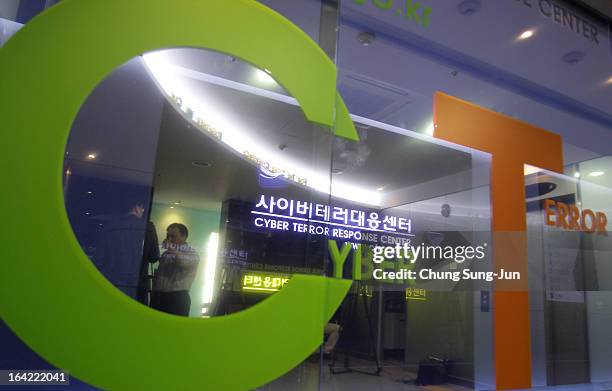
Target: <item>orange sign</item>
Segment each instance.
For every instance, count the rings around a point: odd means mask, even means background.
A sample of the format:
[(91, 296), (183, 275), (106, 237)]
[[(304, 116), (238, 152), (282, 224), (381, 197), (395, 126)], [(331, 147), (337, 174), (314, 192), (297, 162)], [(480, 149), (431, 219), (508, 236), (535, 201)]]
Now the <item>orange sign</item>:
[[(588, 233), (596, 232), (600, 235), (606, 235), (606, 231), (607, 217), (605, 213), (601, 212), (594, 212), (590, 209), (579, 210), (575, 205), (570, 205), (549, 199), (544, 200), (545, 216), (546, 225), (560, 227), (564, 229), (580, 231)], [(551, 218), (555, 216), (554, 220)]]
[(434, 100), (434, 133), (435, 137), (490, 153), (492, 157), (491, 178), (491, 196), (494, 269), (518, 271), (524, 277), (519, 280), (503, 280), (495, 282), (493, 296), (494, 310), (494, 338), (496, 389), (518, 389), (531, 387), (531, 342), (527, 250), (524, 163), (555, 172), (563, 172), (562, 140), (560, 136), (534, 126), (441, 93), (436, 93)]

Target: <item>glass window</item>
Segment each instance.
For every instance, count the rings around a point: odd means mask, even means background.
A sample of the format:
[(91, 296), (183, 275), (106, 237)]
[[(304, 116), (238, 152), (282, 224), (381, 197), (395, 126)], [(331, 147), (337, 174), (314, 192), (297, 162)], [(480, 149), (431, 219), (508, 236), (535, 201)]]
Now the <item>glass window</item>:
[(593, 183), (589, 179), (605, 183), (609, 178), (592, 177), (583, 181), (590, 173), (607, 171), (606, 157), (566, 167), (567, 176), (544, 171), (531, 173), (526, 176), (527, 215), (529, 240), (529, 279), (531, 295), (534, 375), (540, 385), (558, 385), (607, 381), (610, 375), (608, 360), (612, 347), (603, 331), (608, 327), (612, 313), (610, 295), (612, 272), (608, 262), (612, 254), (612, 242), (609, 236), (608, 217), (612, 211), (610, 203), (612, 190), (608, 187)]

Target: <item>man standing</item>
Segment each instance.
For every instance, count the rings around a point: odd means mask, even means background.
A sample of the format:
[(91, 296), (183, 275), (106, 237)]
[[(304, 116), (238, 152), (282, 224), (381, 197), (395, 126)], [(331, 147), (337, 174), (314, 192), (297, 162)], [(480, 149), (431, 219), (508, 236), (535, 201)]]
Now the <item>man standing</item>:
[(197, 252), (187, 243), (188, 229), (184, 224), (174, 223), (167, 227), (167, 237), (164, 241), (165, 252), (161, 255), (158, 268), (155, 273), (153, 285), (153, 293), (151, 301), (151, 307), (167, 313), (184, 316), (188, 316), (191, 303), (189, 291), (196, 275), (199, 258)]
[(149, 221), (146, 228), (142, 252), (143, 252), (140, 269), (137, 296), (137, 300), (143, 304), (148, 306), (151, 298), (149, 294), (152, 293), (152, 276), (150, 276), (150, 265), (159, 261), (160, 256), (158, 240), (155, 226), (153, 222)]

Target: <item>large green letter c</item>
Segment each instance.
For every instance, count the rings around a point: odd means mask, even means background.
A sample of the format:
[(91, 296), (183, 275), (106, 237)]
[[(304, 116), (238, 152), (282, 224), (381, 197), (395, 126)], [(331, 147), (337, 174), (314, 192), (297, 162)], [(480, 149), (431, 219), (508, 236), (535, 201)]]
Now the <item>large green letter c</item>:
[[(351, 281), (296, 275), (285, 289), (251, 309), (229, 316), (210, 319), (179, 318), (149, 310), (120, 293), (97, 271), (79, 247), (65, 213), (60, 173), (66, 139), (76, 113), (89, 94), (112, 70), (141, 53), (160, 48), (177, 47), (200, 47), (230, 53), (270, 72), (297, 99), (308, 119), (337, 129), (336, 134), (355, 139), (356, 134), (345, 107), (335, 92), (335, 67), (315, 43), (284, 18), (253, 0), (220, 1), (216, 0), (66, 0), (29, 23), (0, 50), (0, 114), (4, 148), (0, 160), (6, 172), (0, 197), (4, 218), (2, 227), (3, 247), (0, 277), (0, 313), (4, 321), (35, 351), (55, 365), (96, 386), (111, 389), (249, 389), (271, 381), (299, 363), (321, 343), (323, 326), (346, 294)], [(257, 351), (258, 359), (254, 361), (247, 351)]]

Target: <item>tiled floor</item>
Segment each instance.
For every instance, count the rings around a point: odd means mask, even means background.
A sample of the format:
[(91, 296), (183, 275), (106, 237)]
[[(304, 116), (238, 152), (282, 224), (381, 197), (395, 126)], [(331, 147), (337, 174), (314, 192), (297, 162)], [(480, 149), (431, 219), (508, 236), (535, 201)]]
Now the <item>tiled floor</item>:
[(612, 382), (605, 382), (603, 383), (599, 383), (591, 384), (593, 383), (585, 384), (570, 385), (558, 386), (536, 387), (529, 389), (532, 390), (569, 391), (612, 391)]
[[(471, 389), (451, 384), (435, 386), (418, 386), (413, 383), (417, 374), (404, 370), (401, 366), (390, 363), (385, 363), (379, 376), (375, 376), (353, 371), (354, 372), (332, 374), (328, 365), (330, 361), (326, 360), (321, 374), (318, 360), (313, 360), (304, 363), (279, 379), (259, 389), (263, 391), (312, 390), (319, 390), (319, 375), (320, 379), (321, 390), (328, 391), (404, 391), (411, 390), (434, 391), (467, 391)], [(351, 363), (351, 368), (371, 373), (375, 373), (376, 369), (370, 362), (353, 359)], [(338, 362), (338, 370), (342, 369)]]
[(321, 389), (327, 391), (348, 391), (356, 390), (389, 391), (425, 390), (428, 391), (449, 391), (451, 390), (466, 391), (471, 389), (449, 384), (436, 386), (416, 386), (412, 380), (407, 382), (393, 377), (387, 371), (383, 371), (380, 376), (370, 376), (358, 373), (350, 373), (339, 375), (334, 375), (326, 374), (323, 376)]
[[(448, 383), (443, 385), (419, 386), (414, 383), (416, 376), (414, 372), (407, 371), (399, 363), (385, 362), (380, 376), (374, 376), (358, 372), (354, 372), (332, 374), (328, 365), (330, 361), (326, 359), (321, 371), (317, 356), (307, 361), (277, 380), (257, 390), (264, 391), (315, 391), (319, 390), (330, 391), (409, 391), (417, 390), (422, 391), (468, 391), (470, 388)], [(562, 386), (535, 387), (530, 390), (549, 391), (612, 391), (612, 382), (605, 383), (572, 385)], [(357, 359), (351, 359), (350, 368), (372, 373), (377, 370), (370, 361), (361, 361)], [(343, 368), (340, 361), (337, 365), (339, 370)]]

